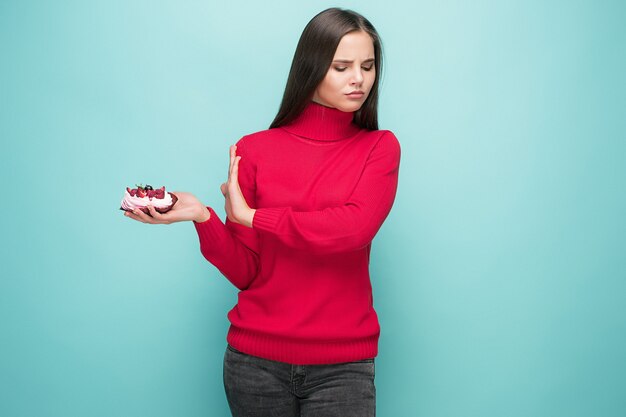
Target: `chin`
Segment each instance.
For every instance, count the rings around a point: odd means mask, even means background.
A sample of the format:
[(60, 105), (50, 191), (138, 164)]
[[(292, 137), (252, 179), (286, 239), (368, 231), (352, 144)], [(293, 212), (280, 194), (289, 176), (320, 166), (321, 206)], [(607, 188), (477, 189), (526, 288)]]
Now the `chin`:
[(336, 108), (344, 112), (354, 112), (358, 110), (362, 107), (363, 103), (361, 102), (352, 102), (348, 103), (343, 103), (336, 106)]

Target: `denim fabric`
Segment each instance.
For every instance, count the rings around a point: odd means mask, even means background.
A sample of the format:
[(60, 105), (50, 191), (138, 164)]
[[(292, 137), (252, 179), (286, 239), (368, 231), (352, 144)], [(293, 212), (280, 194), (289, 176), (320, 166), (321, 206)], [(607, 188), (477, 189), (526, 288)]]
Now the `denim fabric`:
[(227, 344), (224, 360), (224, 385), (232, 417), (375, 417), (375, 366), (374, 359), (327, 365), (293, 365), (252, 356), (241, 352)]

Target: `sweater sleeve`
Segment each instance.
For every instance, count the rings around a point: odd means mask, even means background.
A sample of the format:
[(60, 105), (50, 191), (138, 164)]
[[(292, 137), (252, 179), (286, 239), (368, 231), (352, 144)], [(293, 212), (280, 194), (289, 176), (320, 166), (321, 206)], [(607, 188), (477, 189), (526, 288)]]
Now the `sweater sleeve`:
[(368, 245), (373, 239), (391, 210), (396, 194), (401, 150), (399, 142), (392, 132), (386, 131), (372, 150), (356, 187), (351, 195), (343, 205), (325, 208), (317, 211), (298, 212), (289, 207), (267, 208), (257, 209), (253, 221), (253, 228), (262, 233), (270, 234), (288, 246), (321, 254), (344, 252), (356, 250)]
[[(212, 208), (208, 207), (211, 215), (207, 221), (201, 223), (193, 222), (199, 237), (201, 254), (211, 263), (234, 285), (241, 290), (246, 289), (257, 276), (259, 263), (259, 244), (257, 230), (232, 222), (227, 218), (223, 223)], [(246, 201), (251, 208), (256, 208), (255, 170), (250, 158), (246, 158), (245, 146), (241, 140), (237, 143), (237, 155), (242, 155), (239, 168), (239, 184)]]

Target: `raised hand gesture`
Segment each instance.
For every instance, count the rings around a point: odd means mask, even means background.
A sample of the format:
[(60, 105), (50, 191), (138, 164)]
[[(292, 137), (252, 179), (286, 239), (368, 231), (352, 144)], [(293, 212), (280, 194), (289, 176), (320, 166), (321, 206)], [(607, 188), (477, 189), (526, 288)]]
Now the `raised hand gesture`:
[(221, 185), (220, 189), (225, 198), (225, 209), (228, 219), (233, 222), (241, 224), (248, 227), (252, 227), (252, 221), (256, 210), (249, 207), (244, 197), (238, 182), (238, 170), (241, 157), (236, 155), (237, 146), (233, 144), (230, 148), (230, 162), (229, 167), (228, 180)]

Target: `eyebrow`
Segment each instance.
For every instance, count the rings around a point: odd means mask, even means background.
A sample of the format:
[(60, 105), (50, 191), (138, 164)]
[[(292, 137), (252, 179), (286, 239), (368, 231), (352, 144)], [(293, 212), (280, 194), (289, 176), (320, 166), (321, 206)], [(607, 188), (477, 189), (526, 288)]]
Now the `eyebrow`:
[[(333, 60), (333, 62), (342, 63), (352, 63), (355, 61), (351, 60), (339, 59), (337, 60)], [(370, 58), (363, 61), (363, 63), (365, 63), (374, 62), (375, 60), (374, 58)]]

